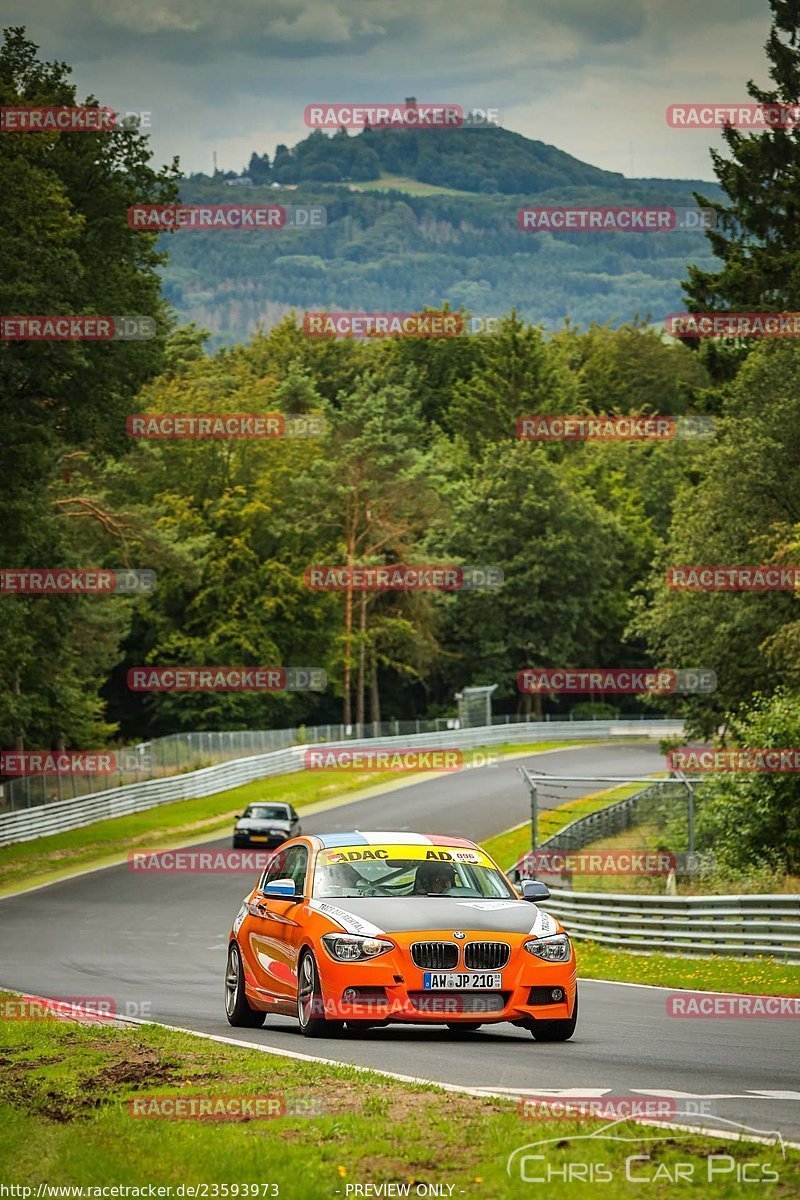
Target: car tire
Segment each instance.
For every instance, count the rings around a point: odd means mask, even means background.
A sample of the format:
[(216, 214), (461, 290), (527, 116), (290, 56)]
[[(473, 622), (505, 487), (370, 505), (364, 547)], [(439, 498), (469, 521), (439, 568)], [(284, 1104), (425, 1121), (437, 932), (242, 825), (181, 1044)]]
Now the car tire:
[(255, 1028), (261, 1027), (265, 1021), (266, 1013), (254, 1009), (250, 1006), (245, 993), (243, 963), (237, 942), (232, 942), (229, 947), (225, 979), (225, 1005), (227, 1020), (233, 1026)]
[(298, 965), (298, 986), (297, 1007), (298, 1021), (301, 1033), (307, 1037), (316, 1037), (335, 1036), (343, 1031), (344, 1021), (332, 1021), (319, 1014), (324, 1012), (324, 1005), (318, 969), (311, 950), (305, 950), (301, 955)]
[(450, 1033), (456, 1036), (461, 1036), (473, 1033), (477, 1031), (481, 1028), (481, 1023), (477, 1022), (467, 1022), (461, 1023), (454, 1022), (446, 1024)]
[(529, 1026), (532, 1035), (535, 1040), (541, 1042), (563, 1042), (568, 1040), (573, 1036), (577, 1024), (578, 1012), (578, 995), (576, 989), (575, 1001), (572, 1015), (569, 1019), (549, 1020), (536, 1019), (532, 1021)]

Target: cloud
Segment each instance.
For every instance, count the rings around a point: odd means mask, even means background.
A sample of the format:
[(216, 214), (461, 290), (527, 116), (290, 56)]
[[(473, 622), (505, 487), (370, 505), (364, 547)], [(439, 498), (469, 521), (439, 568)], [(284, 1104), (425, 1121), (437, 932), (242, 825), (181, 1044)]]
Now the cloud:
[(185, 170), (209, 169), (212, 147), (224, 169), (243, 167), (252, 149), (272, 153), (277, 141), (292, 143), (307, 135), (302, 110), (314, 101), (387, 101), (415, 94), (420, 100), (456, 102), (466, 107), (501, 107), (506, 126), (608, 169), (653, 176), (710, 177), (708, 146), (721, 144), (716, 133), (669, 130), (663, 113), (670, 102), (744, 98), (747, 77), (767, 79), (763, 47), (769, 27), (768, 6), (751, 0), (672, 0), (668, 6), (661, 0), (494, 0), (492, 6), (441, 0), (305, 0), (225, 0), (224, 8), (215, 0), (142, 0), (134, 7), (121, 0), (20, 0), (3, 0), (8, 24), (24, 24), (46, 58), (70, 61), (80, 95), (91, 93), (115, 107), (154, 110), (153, 142), (159, 163), (179, 154)]
[(267, 34), (278, 41), (305, 44), (321, 43), (325, 44), (350, 43), (357, 37), (386, 33), (385, 28), (368, 19), (355, 16), (348, 16), (334, 4), (320, 0), (307, 5), (299, 13), (281, 16), (266, 25)]

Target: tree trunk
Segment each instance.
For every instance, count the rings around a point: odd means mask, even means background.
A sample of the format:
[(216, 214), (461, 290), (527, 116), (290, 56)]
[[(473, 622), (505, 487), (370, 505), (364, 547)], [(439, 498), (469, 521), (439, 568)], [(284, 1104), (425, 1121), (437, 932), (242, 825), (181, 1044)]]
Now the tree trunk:
[(351, 697), (351, 671), (350, 660), (351, 648), (353, 596), (352, 589), (348, 588), (345, 594), (345, 616), (344, 623), (345, 629), (343, 667), (343, 721), (346, 727), (352, 724)]
[[(19, 752), (23, 751), (24, 747), (24, 741), (22, 731), (18, 726), (18, 731), (15, 737), (15, 750)], [(12, 685), (12, 691), (14, 696), (18, 698), (21, 696), (21, 691), (19, 675), (15, 672)], [(17, 713), (20, 713), (18, 708)]]
[(356, 724), (360, 732), (363, 727), (365, 719), (366, 654), (367, 606), (367, 592), (362, 592), (360, 597), (358, 665), (356, 691)]
[[(351, 662), (353, 619), (353, 593), (352, 588), (348, 588), (345, 593), (344, 638), (343, 684), (343, 719), (345, 726), (350, 726), (352, 722), (351, 678), (352, 678)], [(351, 512), (345, 521), (346, 555), (346, 563), (348, 567), (353, 567), (355, 560), (356, 532), (356, 519), (355, 512)]]
[(371, 722), (376, 726), (380, 725), (381, 717), (380, 698), (376, 657), (373, 649), (371, 656), (370, 683), (370, 712)]

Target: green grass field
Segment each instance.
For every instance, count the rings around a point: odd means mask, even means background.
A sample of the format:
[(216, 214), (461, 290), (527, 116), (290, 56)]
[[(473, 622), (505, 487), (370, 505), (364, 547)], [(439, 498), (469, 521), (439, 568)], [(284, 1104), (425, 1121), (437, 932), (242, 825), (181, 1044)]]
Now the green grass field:
[[(765, 1200), (790, 1196), (800, 1160), (797, 1150), (727, 1140), (630, 1122), (614, 1127), (613, 1133), (630, 1141), (585, 1140), (605, 1123), (584, 1118), (531, 1119), (521, 1116), (516, 1101), (462, 1095), (350, 1068), (287, 1059), (149, 1026), (132, 1029), (42, 1019), (0, 1021), (0, 1178), (5, 1184), (31, 1188), (35, 1198), (40, 1186), (113, 1187), (169, 1187), (177, 1197), (181, 1186), (207, 1186), (206, 1197), (277, 1196), (289, 1200), (381, 1195), (380, 1184), (408, 1185), (411, 1197), (419, 1184), (437, 1184), (440, 1195), (488, 1200), (516, 1200), (527, 1194), (547, 1198), (602, 1196), (615, 1200), (641, 1193), (641, 1186), (626, 1181), (625, 1158), (636, 1153), (650, 1157), (636, 1163), (637, 1175), (661, 1178), (646, 1190), (654, 1200), (706, 1195), (723, 1200), (743, 1194), (735, 1179), (736, 1163), (769, 1163), (779, 1179), (753, 1189)], [(185, 1118), (134, 1115), (134, 1111), (165, 1112), (178, 1101), (187, 1107), (198, 1102), (224, 1104), (231, 1108), (256, 1096), (286, 1115)], [(530, 1176), (559, 1171), (577, 1161), (586, 1176), (603, 1166), (611, 1181), (565, 1183), (559, 1176), (531, 1191)], [(543, 1161), (527, 1161), (522, 1181), (516, 1156), (510, 1177), (505, 1170), (511, 1152), (546, 1138), (555, 1142), (529, 1152), (545, 1154)], [(671, 1183), (678, 1162), (691, 1164), (694, 1178)], [(532, 1079), (539, 1047), (532, 1038), (519, 1049), (531, 1057)], [(298, 1036), (298, 1050), (313, 1051), (313, 1045)], [(707, 1181), (711, 1163), (717, 1178)]]
[(396, 175), (384, 174), (377, 180), (362, 181), (350, 185), (350, 189), (356, 191), (382, 191), (397, 190), (413, 195), (475, 195), (479, 194), (429, 184), (407, 177)]
[(591, 978), (652, 985), (670, 988), (722, 992), (751, 995), (800, 995), (800, 966), (765, 957), (755, 957), (751, 959), (636, 953), (607, 948), (601, 944), (582, 940), (575, 942), (579, 974), (583, 978)]

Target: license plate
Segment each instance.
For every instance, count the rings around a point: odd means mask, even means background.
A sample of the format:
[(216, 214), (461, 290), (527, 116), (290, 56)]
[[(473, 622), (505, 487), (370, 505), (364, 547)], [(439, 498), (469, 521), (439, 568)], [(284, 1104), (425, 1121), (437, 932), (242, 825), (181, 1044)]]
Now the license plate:
[(250, 840), (254, 842), (268, 842), (268, 836), (257, 835), (251, 835)]
[(427, 971), (423, 973), (423, 989), (428, 990), (442, 989), (447, 990), (492, 990), (501, 988), (502, 977), (501, 973), (439, 973)]

